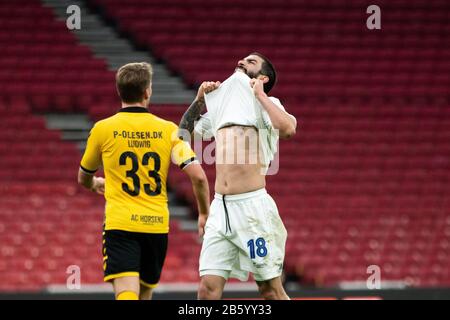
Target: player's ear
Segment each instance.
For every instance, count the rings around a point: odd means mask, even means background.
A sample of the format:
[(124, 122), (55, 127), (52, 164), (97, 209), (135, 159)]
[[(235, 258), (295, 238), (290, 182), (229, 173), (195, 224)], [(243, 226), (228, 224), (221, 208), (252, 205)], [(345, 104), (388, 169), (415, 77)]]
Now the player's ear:
[(269, 77), (265, 75), (260, 74), (258, 77), (258, 79), (262, 80), (264, 84), (268, 82), (269, 81)]
[(151, 85), (145, 90), (144, 95), (145, 100), (148, 100), (152, 94), (152, 89)]

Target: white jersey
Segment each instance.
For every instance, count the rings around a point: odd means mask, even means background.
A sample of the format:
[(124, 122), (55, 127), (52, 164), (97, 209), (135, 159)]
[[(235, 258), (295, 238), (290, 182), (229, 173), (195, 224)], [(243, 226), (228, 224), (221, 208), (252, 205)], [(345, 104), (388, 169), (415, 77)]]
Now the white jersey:
[[(212, 92), (205, 95), (205, 99), (207, 111), (196, 124), (194, 131), (205, 139), (210, 139), (216, 136), (218, 130), (224, 127), (232, 125), (251, 126), (255, 127), (258, 131), (261, 150), (261, 162), (267, 166), (272, 161), (277, 150), (277, 143), (279, 138), (278, 131), (274, 129), (268, 114), (256, 98), (250, 85), (250, 79), (245, 73), (237, 71), (220, 85), (220, 87)], [(268, 97), (272, 102), (283, 110), (285, 110), (280, 101), (274, 97)]]

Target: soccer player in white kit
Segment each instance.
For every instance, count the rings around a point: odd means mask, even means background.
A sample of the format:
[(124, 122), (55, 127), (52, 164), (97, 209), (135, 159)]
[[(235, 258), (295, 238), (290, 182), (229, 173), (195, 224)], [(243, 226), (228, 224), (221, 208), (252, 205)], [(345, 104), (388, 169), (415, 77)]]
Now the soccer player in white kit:
[[(199, 268), (201, 279), (198, 294), (198, 299), (221, 299), (226, 280), (231, 277), (244, 281), (248, 279), (249, 271), (253, 274), (262, 297), (266, 299), (289, 299), (283, 287), (281, 279), (287, 234), (286, 230), (281, 220), (275, 202), (265, 190), (265, 175), (276, 151), (278, 138), (290, 138), (295, 134), (297, 123), (295, 117), (287, 113), (278, 99), (267, 95), (276, 82), (276, 72), (270, 61), (264, 56), (258, 53), (253, 53), (239, 61), (234, 74), (222, 83), (218, 82), (205, 82), (200, 86), (196, 98), (181, 119), (179, 135), (186, 138), (186, 132), (200, 134), (204, 139), (214, 136), (216, 143), (216, 166), (215, 197), (211, 205), (210, 212), (205, 228)], [(207, 108), (207, 113), (200, 115)]]

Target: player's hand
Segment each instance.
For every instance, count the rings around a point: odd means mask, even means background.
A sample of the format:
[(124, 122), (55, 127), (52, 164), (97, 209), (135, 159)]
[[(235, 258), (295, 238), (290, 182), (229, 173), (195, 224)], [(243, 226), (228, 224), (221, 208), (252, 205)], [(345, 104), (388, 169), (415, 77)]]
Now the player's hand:
[(208, 216), (205, 214), (199, 214), (198, 219), (198, 234), (200, 238), (204, 235), (205, 231), (204, 229), (205, 227)]
[(93, 184), (91, 188), (92, 191), (97, 193), (103, 195), (105, 191), (105, 179), (102, 177), (94, 177), (93, 182)]
[(211, 81), (205, 81), (199, 87), (196, 99), (199, 99), (204, 97), (204, 93), (205, 94), (209, 93), (217, 89), (220, 85), (221, 84), (220, 81), (213, 82)]
[(256, 97), (263, 95), (265, 95), (264, 88), (264, 84), (262, 80), (254, 78), (250, 80), (250, 85)]

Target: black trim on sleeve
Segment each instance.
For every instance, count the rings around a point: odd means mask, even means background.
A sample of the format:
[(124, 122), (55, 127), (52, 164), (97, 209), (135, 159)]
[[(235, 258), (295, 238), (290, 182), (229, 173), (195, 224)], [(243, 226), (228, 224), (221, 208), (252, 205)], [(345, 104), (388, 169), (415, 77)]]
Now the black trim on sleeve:
[(81, 170), (85, 172), (86, 173), (91, 174), (95, 174), (98, 169), (94, 170), (89, 170), (80, 165)]
[(189, 164), (197, 160), (196, 157), (193, 157), (189, 159), (179, 165), (180, 169), (183, 169), (184, 168)]

